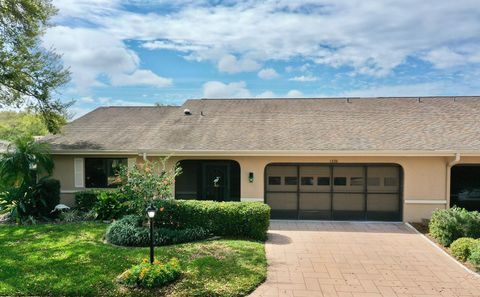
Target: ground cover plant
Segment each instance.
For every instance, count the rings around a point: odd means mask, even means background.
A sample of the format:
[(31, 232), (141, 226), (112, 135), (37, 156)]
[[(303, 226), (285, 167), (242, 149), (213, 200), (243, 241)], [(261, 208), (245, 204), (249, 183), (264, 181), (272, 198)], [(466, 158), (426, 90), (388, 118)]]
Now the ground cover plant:
[(108, 225), (95, 222), (85, 222), (72, 224), (45, 224), (29, 226), (0, 225), (0, 295), (69, 296), (193, 296), (245, 296), (266, 278), (266, 261), (263, 243), (238, 240), (221, 240), (197, 242), (163, 247), (155, 249), (157, 259), (162, 262), (167, 262), (176, 256), (182, 269), (182, 277), (175, 282), (160, 289), (131, 289), (120, 284), (115, 280), (119, 275), (148, 256), (148, 248), (130, 248), (114, 246), (104, 242), (103, 237)]

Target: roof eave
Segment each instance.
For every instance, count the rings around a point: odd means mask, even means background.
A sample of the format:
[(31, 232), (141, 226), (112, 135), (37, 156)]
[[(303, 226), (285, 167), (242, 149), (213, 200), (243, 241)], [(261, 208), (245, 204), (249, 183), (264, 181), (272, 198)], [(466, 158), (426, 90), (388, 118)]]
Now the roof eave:
[(480, 156), (480, 151), (466, 150), (287, 150), (199, 150), (168, 150), (164, 151), (152, 150), (53, 150), (51, 154), (58, 155), (142, 155), (145, 153), (149, 156), (196, 156), (200, 157), (211, 156), (406, 156), (410, 157), (431, 156), (443, 156), (447, 157), (454, 156), (459, 153), (463, 156)]

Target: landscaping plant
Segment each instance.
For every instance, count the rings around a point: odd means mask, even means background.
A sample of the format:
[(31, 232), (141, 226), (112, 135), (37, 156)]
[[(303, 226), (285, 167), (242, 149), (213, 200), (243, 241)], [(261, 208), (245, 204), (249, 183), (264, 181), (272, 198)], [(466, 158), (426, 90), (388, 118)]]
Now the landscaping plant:
[[(0, 198), (0, 211), (7, 210), (11, 213), (12, 218), (19, 222), (32, 221), (32, 218), (46, 218), (52, 216), (51, 211), (55, 205), (59, 203), (60, 185), (59, 181), (49, 178), (53, 170), (54, 164), (49, 152), (49, 144), (37, 142), (32, 138), (19, 138), (9, 147), (7, 152), (0, 156)], [(39, 175), (43, 177), (38, 180)]]
[(177, 258), (171, 258), (167, 263), (162, 263), (156, 259), (151, 265), (146, 258), (140, 264), (132, 267), (121, 274), (117, 279), (119, 283), (129, 287), (148, 288), (148, 289), (160, 287), (171, 283), (180, 277), (181, 271)]
[(175, 165), (170, 168), (167, 165), (168, 158), (164, 158), (159, 162), (153, 162), (146, 160), (142, 163), (136, 164), (130, 168), (124, 166), (120, 169), (119, 176), (121, 183), (119, 190), (124, 196), (129, 198), (126, 202), (130, 213), (143, 214), (148, 206), (155, 201), (163, 199), (169, 199), (173, 198), (174, 185), (176, 176), (181, 173), (181, 168)]
[(480, 269), (480, 241), (478, 241), (477, 244), (472, 247), (471, 248), (471, 252), (469, 258), (468, 256), (468, 261), (478, 267), (476, 268), (479, 269)]
[[(130, 215), (112, 223), (107, 229), (105, 238), (108, 242), (116, 245), (125, 246), (145, 247), (149, 245), (149, 231), (148, 227), (143, 216)], [(190, 228), (182, 229), (154, 228), (154, 245), (159, 246), (196, 241), (210, 237), (210, 232), (202, 227), (192, 227)]]
[(462, 261), (465, 261), (470, 257), (473, 247), (480, 244), (480, 240), (467, 237), (463, 237), (454, 241), (450, 246), (450, 252), (451, 252), (453, 256)]
[(155, 220), (157, 226), (164, 226), (170, 228), (181, 228), (202, 227), (211, 231), (213, 235), (241, 238), (246, 238), (256, 240), (266, 240), (270, 217), (270, 207), (264, 203), (252, 202), (223, 202), (192, 200), (179, 200), (169, 199), (167, 200), (160, 200), (156, 202), (157, 209), (165, 209), (156, 215)]
[(453, 207), (449, 209), (440, 209), (433, 212), (429, 224), (429, 231), (432, 237), (433, 237), (440, 243), (445, 246), (448, 246), (455, 240), (462, 237), (480, 238), (480, 213), (476, 211), (472, 211), (470, 212), (465, 209), (456, 207)]

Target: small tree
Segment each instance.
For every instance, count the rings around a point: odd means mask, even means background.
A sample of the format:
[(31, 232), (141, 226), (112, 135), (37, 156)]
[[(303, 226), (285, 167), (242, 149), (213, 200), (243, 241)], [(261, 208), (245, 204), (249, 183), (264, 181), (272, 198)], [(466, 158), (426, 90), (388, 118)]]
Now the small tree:
[(120, 181), (122, 184), (119, 190), (127, 197), (127, 207), (132, 211), (136, 213), (143, 213), (148, 205), (159, 199), (169, 199), (173, 198), (173, 195), (175, 179), (181, 172), (181, 168), (176, 165), (168, 169), (166, 165), (168, 158), (164, 158), (159, 162), (144, 161), (144, 163), (136, 164), (131, 168), (124, 166), (120, 169), (119, 176)]
[(53, 161), (49, 152), (49, 145), (45, 143), (36, 142), (33, 138), (20, 138), (16, 140), (9, 147), (6, 153), (0, 157), (0, 212), (9, 211), (14, 219), (20, 222), (31, 216), (42, 216), (49, 213), (49, 208), (53, 207), (50, 202), (57, 202), (59, 193), (60, 184), (56, 181), (50, 181), (43, 178), (37, 182), (37, 176), (40, 175), (48, 176), (52, 173), (54, 165)]

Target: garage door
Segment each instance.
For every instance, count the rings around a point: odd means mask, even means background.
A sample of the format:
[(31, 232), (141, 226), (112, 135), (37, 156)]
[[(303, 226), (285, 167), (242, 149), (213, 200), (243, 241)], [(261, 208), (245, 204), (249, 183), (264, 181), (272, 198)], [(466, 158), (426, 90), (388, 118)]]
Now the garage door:
[(397, 165), (377, 164), (373, 165), (359, 164), (271, 164), (266, 167), (265, 190), (265, 201), (271, 208), (272, 218), (289, 219), (359, 220), (399, 221), (402, 219), (401, 213), (402, 201), (402, 176), (401, 167)]

